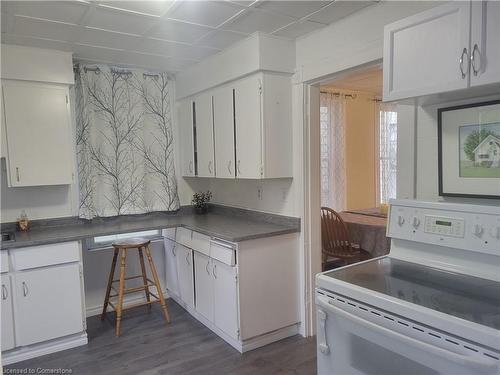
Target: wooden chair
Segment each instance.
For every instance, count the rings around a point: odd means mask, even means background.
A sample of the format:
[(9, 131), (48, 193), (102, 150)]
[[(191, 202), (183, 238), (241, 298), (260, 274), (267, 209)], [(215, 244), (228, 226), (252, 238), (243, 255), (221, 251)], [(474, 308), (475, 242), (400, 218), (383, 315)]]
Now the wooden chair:
[[(114, 251), (103, 308), (101, 316), (101, 320), (105, 319), (108, 305), (112, 307), (116, 313), (116, 323), (115, 332), (116, 336), (120, 336), (121, 332), (121, 320), (123, 311), (140, 306), (147, 305), (150, 309), (152, 303), (159, 301), (166, 321), (170, 323), (170, 319), (158, 276), (150, 250), (150, 241), (142, 238), (130, 238), (112, 244)], [(137, 250), (138, 252), (141, 269), (141, 275), (126, 277), (126, 259), (128, 250)], [(124, 295), (130, 293), (139, 292), (144, 290), (147, 301), (123, 308)], [(125, 282), (133, 279), (142, 279), (142, 285), (131, 288), (125, 288)], [(153, 280), (150, 280), (147, 276), (144, 258), (143, 249), (145, 253), (150, 267)], [(120, 256), (120, 272), (119, 279), (114, 280), (114, 275), (118, 256)], [(115, 282), (119, 282), (118, 291), (113, 285)], [(119, 297), (114, 303), (109, 300), (114, 297)], [(156, 288), (156, 294), (153, 293), (150, 288)], [(111, 295), (111, 289), (115, 294)]]
[(356, 244), (352, 243), (350, 239), (349, 232), (346, 225), (338, 213), (327, 207), (321, 207), (321, 226), (322, 248), (322, 271), (338, 266), (350, 264), (371, 258), (371, 255)]

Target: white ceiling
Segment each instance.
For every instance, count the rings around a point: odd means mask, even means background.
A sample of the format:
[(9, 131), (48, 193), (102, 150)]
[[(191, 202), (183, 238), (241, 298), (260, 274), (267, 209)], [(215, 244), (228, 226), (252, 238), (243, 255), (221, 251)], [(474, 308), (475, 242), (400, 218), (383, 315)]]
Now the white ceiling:
[(336, 79), (329, 83), (321, 86), (322, 89), (333, 90), (340, 89), (366, 92), (381, 96), (382, 95), (383, 81), (383, 75), (381, 67), (377, 66), (368, 68), (361, 71), (356, 71)]
[(1, 37), (2, 43), (32, 46), (73, 52), (76, 59), (83, 61), (98, 62), (165, 70), (175, 73), (223, 49), (257, 31), (264, 32), (293, 39), (323, 27), (376, 2), (374, 1), (236, 1), (181, 0), (169, 1), (162, 0), (150, 1), (7, 1), (1, 0)]

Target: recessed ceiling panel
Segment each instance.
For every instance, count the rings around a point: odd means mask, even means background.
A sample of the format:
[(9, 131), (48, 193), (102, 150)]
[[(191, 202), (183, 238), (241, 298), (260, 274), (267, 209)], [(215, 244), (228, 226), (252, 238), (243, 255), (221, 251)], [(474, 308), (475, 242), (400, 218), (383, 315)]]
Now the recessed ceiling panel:
[(222, 28), (227, 30), (250, 34), (254, 32), (259, 31), (270, 33), (288, 24), (292, 23), (295, 19), (287, 16), (274, 14), (266, 12), (250, 9), (245, 11), (239, 16), (227, 24), (223, 25)]
[(324, 7), (333, 1), (271, 1), (267, 0), (257, 4), (256, 8), (293, 17), (297, 19), (302, 18)]
[(212, 29), (208, 27), (195, 25), (168, 19), (163, 19), (156, 27), (151, 36), (166, 40), (182, 42), (189, 43), (193, 43), (201, 37), (209, 33)]
[(305, 21), (298, 21), (281, 29), (274, 33), (274, 35), (285, 37), (292, 39), (302, 36), (309, 33), (313, 31), (324, 27), (325, 25), (320, 23), (309, 21), (303, 20)]
[(93, 28), (85, 27), (81, 33), (78, 42), (85, 44), (105, 47), (128, 50), (135, 49), (142, 39), (141, 37), (128, 34), (112, 32)]
[(244, 7), (231, 3), (219, 1), (184, 1), (175, 6), (168, 13), (166, 17), (183, 21), (215, 27), (221, 24), (243, 10)]
[(15, 14), (63, 22), (75, 24), (79, 23), (85, 13), (89, 8), (88, 3), (76, 1), (15, 1)]
[(13, 34), (49, 39), (72, 42), (77, 38), (78, 32), (78, 27), (74, 25), (64, 23), (42, 20), (39, 19), (21, 16), (15, 16), (13, 30), (12, 29)]
[(375, 3), (372, 1), (335, 1), (328, 6), (317, 13), (309, 17), (310, 20), (326, 24), (330, 24), (343, 18), (357, 11)]
[(97, 7), (94, 12), (90, 15), (90, 19), (88, 21), (88, 26), (103, 29), (127, 33), (134, 34), (142, 34), (152, 26), (156, 20), (156, 17), (138, 15), (138, 14), (124, 12), (115, 10), (116, 9), (105, 7)]
[(229, 31), (223, 30), (218, 30), (209, 34), (198, 41), (198, 44), (208, 47), (211, 47), (219, 49), (224, 49), (228, 47), (234, 43), (246, 37), (246, 34), (237, 33)]
[(157, 0), (155, 1), (144, 0), (140, 1), (123, 1), (117, 0), (115, 1), (100, 1), (99, 4), (109, 6), (114, 8), (137, 12), (157, 16), (161, 16), (165, 14), (169, 8), (173, 5), (174, 1)]

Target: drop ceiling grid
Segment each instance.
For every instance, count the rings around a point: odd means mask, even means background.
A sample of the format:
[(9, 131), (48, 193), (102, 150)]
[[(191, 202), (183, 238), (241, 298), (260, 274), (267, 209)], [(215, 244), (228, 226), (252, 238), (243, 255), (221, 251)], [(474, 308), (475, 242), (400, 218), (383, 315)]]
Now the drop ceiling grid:
[[(175, 73), (223, 49), (257, 31), (265, 32), (293, 39), (327, 25), (330, 19), (335, 19), (374, 3), (372, 1), (242, 1), (88, 1), (71, 0), (67, 1), (1, 1), (2, 25), (2, 42), (7, 43), (58, 49), (74, 52), (75, 58), (84, 61), (102, 62), (166, 70)], [(333, 8), (339, 8), (338, 15)]]

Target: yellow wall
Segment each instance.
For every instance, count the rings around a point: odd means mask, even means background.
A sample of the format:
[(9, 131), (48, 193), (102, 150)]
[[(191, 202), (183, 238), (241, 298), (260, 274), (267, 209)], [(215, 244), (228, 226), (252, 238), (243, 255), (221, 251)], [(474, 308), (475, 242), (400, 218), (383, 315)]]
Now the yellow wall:
[(346, 90), (342, 90), (329, 87), (327, 91), (332, 91), (358, 95), (356, 99), (346, 98), (346, 140), (345, 145), (346, 177), (346, 209), (352, 209), (368, 208), (376, 206), (376, 151), (376, 124), (374, 94)]

